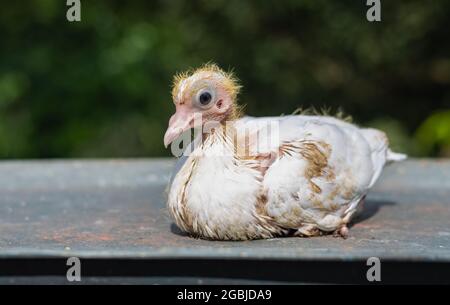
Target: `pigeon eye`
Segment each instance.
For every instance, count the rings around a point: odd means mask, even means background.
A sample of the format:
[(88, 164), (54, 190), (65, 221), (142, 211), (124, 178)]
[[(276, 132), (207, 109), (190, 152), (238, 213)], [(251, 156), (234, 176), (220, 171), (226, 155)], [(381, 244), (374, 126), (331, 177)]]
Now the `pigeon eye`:
[(211, 102), (212, 97), (210, 93), (209, 92), (205, 92), (203, 93), (199, 96), (199, 100), (200, 104), (205, 105), (209, 104), (210, 100)]
[(204, 90), (206, 91), (201, 91), (197, 96), (197, 101), (199, 105), (199, 106), (203, 107), (207, 106), (212, 102), (213, 98), (213, 93), (208, 90)]

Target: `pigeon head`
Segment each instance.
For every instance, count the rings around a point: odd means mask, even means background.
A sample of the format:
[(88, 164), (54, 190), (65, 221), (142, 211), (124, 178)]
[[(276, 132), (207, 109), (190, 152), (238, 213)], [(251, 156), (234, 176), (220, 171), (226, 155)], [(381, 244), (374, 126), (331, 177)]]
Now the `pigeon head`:
[(172, 93), (172, 98), (176, 108), (176, 113), (169, 119), (169, 126), (164, 137), (164, 144), (166, 147), (182, 134), (186, 130), (202, 126), (209, 122), (213, 122), (222, 123), (230, 120), (234, 120), (239, 116), (240, 108), (237, 104), (236, 100), (240, 87), (236, 79), (232, 73), (224, 71), (214, 64), (207, 64), (198, 69), (179, 74), (174, 77), (174, 81)]

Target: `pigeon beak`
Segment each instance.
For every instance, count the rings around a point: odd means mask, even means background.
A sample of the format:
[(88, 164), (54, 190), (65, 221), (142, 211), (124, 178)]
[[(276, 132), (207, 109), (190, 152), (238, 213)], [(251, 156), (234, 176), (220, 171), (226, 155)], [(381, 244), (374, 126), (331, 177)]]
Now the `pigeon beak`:
[(193, 114), (188, 111), (179, 110), (169, 119), (169, 125), (164, 137), (164, 145), (166, 148), (185, 131), (193, 127), (194, 114)]

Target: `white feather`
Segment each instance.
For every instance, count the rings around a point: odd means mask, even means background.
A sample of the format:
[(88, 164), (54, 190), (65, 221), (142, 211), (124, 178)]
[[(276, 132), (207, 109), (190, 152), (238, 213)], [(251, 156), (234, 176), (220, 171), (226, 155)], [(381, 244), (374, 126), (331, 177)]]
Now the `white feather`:
[[(387, 138), (383, 132), (373, 129), (361, 129), (354, 125), (332, 117), (293, 115), (292, 116), (257, 118), (246, 117), (234, 122), (238, 130), (250, 129), (252, 136), (249, 145), (251, 150), (262, 156), (272, 153), (278, 154), (271, 162), (266, 172), (256, 170), (235, 156), (233, 146), (225, 139), (212, 135), (186, 159), (173, 180), (169, 195), (168, 206), (178, 225), (183, 229), (201, 237), (217, 239), (243, 239), (266, 238), (286, 232), (286, 229), (293, 229), (304, 235), (314, 235), (320, 231), (334, 231), (344, 227), (350, 220), (361, 201), (379, 177), (386, 162), (404, 159), (404, 155), (392, 153), (389, 149)], [(322, 167), (320, 175), (310, 176), (310, 166), (315, 166), (302, 149), (303, 143), (308, 143), (316, 153), (326, 155), (326, 166)], [(280, 155), (280, 148), (284, 145), (291, 145), (296, 148), (288, 155)], [(275, 122), (278, 127), (276, 135), (264, 132), (266, 127)], [(262, 212), (260, 207), (262, 194), (265, 198)]]

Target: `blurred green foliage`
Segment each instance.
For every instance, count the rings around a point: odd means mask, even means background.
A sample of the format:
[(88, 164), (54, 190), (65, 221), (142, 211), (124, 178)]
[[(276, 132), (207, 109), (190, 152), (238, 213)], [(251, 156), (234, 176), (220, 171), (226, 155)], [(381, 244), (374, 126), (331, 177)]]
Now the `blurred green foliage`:
[(436, 153), (441, 155), (450, 156), (450, 110), (446, 110), (448, 111), (437, 112), (428, 117), (424, 122), (418, 129), (416, 133), (416, 138), (418, 142), (422, 154), (432, 154)]
[(275, 115), (292, 112), (300, 106), (342, 108), (360, 124), (373, 126), (386, 130), (395, 149), (415, 155), (450, 156), (450, 1), (436, 0), (382, 1), (382, 23), (369, 23), (366, 19), (366, 0), (327, 1), (323, 0), (285, 1), (117, 1), (82, 1), (82, 22), (69, 23), (66, 19), (66, 1), (56, 0), (3, 1), (0, 16), (0, 158), (103, 157), (160, 156), (169, 154), (162, 145), (162, 138), (173, 107), (170, 96), (171, 77), (176, 72), (211, 60), (226, 68), (233, 68), (245, 87), (240, 98), (249, 115)]

